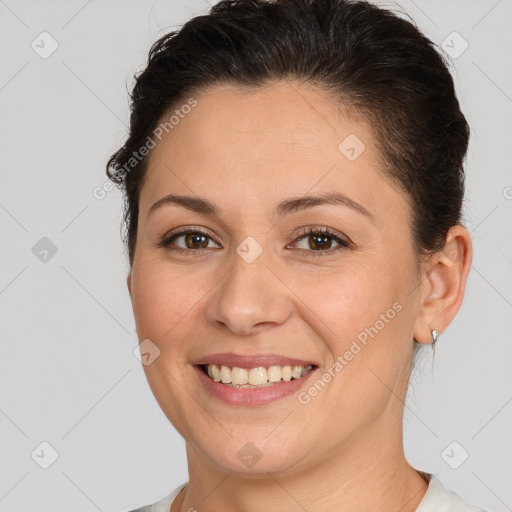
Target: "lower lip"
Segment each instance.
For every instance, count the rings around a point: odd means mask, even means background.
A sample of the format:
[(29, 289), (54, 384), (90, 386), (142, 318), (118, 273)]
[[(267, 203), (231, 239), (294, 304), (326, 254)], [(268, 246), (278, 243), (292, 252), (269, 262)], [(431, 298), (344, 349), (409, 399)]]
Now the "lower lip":
[(298, 391), (308, 381), (310, 376), (319, 368), (314, 368), (302, 377), (288, 381), (281, 381), (272, 385), (253, 389), (229, 387), (212, 379), (206, 375), (200, 366), (194, 364), (194, 368), (197, 373), (200, 380), (208, 391), (217, 398), (231, 405), (253, 406), (264, 405), (294, 393)]

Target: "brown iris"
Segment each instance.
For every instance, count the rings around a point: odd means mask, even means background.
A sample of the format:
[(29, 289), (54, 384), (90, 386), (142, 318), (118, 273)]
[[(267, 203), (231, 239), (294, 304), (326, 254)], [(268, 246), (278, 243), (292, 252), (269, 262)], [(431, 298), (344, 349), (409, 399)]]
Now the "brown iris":
[[(190, 233), (185, 236), (185, 243), (186, 247), (190, 249), (205, 248), (208, 246), (208, 238), (206, 235), (199, 233)], [(198, 241), (202, 238), (203, 242)]]
[[(332, 242), (332, 237), (326, 235), (318, 234), (314, 234), (309, 236), (310, 247), (314, 249), (329, 249)], [(330, 246), (326, 247), (326, 245), (327, 244)]]

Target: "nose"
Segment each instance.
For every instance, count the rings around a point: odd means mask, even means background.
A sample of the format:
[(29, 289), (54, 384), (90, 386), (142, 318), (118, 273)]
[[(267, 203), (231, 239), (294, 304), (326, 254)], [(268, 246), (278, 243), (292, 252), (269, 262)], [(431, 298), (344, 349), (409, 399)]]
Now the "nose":
[(292, 303), (289, 290), (283, 281), (279, 279), (279, 272), (270, 269), (268, 259), (262, 254), (254, 261), (248, 264), (238, 253), (234, 252), (231, 258), (232, 264), (229, 270), (211, 295), (208, 303), (206, 312), (209, 322), (221, 327), (229, 329), (234, 334), (245, 336), (253, 334), (265, 329), (284, 324), (291, 314)]

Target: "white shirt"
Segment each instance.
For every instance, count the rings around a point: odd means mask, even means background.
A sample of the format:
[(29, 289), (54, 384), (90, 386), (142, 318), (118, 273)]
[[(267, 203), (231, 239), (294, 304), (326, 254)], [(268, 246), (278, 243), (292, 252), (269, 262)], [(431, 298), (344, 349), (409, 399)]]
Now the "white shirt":
[[(465, 503), (458, 495), (451, 491), (445, 489), (442, 483), (433, 474), (423, 473), (429, 480), (429, 487), (421, 502), (415, 512), (487, 512), (482, 509)], [(176, 488), (173, 492), (156, 503), (139, 508), (129, 512), (170, 512), (170, 508), (173, 501), (180, 492), (187, 484), (187, 481)]]

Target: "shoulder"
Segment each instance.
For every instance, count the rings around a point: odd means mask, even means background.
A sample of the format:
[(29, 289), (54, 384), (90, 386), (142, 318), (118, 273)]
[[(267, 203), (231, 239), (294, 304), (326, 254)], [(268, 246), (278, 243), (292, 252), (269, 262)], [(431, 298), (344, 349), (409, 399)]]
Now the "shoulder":
[(177, 487), (177, 488), (168, 495), (156, 502), (130, 511), (128, 512), (169, 512), (171, 504), (182, 489), (186, 486), (188, 482), (185, 482)]
[(441, 482), (433, 475), (424, 473), (427, 477), (429, 481), (429, 486), (426, 494), (416, 511), (417, 512), (488, 512), (478, 507), (467, 503), (461, 498), (461, 497), (452, 491), (446, 489)]

